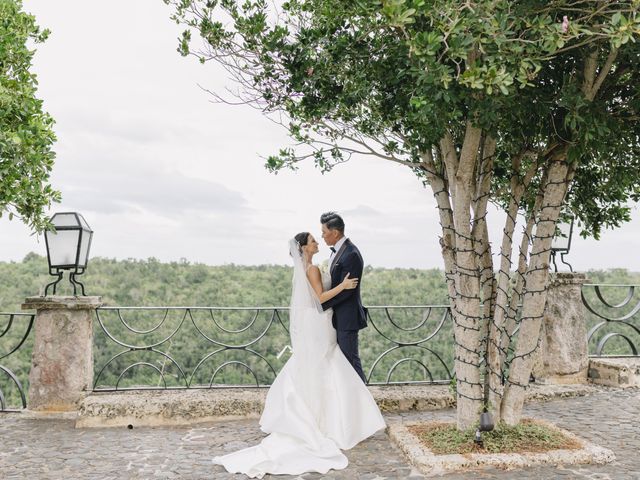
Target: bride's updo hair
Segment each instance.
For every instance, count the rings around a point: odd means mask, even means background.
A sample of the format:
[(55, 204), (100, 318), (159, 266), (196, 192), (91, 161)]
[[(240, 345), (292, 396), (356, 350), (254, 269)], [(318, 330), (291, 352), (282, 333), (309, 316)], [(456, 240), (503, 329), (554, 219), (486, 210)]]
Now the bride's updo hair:
[(302, 247), (306, 245), (307, 245), (310, 234), (309, 232), (302, 232), (295, 235), (294, 239), (295, 239), (298, 245), (298, 249), (300, 254), (302, 254)]

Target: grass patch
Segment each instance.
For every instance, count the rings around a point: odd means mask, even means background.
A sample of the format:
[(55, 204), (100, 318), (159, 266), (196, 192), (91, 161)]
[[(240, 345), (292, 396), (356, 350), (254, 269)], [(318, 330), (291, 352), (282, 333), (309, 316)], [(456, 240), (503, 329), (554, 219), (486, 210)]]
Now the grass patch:
[(537, 453), (560, 449), (578, 449), (583, 447), (580, 443), (568, 437), (559, 431), (543, 424), (525, 418), (518, 426), (509, 426), (500, 423), (492, 432), (482, 432), (483, 448), (474, 443), (475, 433), (475, 428), (460, 432), (453, 423), (427, 423), (408, 427), (409, 431), (418, 437), (422, 444), (435, 454), (443, 455), (448, 454), (493, 453)]

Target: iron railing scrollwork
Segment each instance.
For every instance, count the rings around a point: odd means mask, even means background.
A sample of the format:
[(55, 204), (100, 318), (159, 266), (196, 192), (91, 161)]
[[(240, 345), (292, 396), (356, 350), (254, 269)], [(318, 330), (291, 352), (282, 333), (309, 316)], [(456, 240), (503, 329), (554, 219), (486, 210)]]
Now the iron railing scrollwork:
[[(276, 369), (268, 357), (252, 347), (265, 338), (275, 324), (282, 325), (282, 331), (288, 333), (282, 317), (284, 309), (275, 308), (137, 307), (103, 307), (96, 311), (99, 328), (113, 344), (124, 348), (112, 355), (100, 367), (98, 361), (111, 348), (108, 343), (101, 342), (97, 334), (94, 352), (96, 363), (94, 390), (119, 390), (135, 388), (210, 388), (214, 386), (233, 386), (228, 382), (216, 383), (222, 371), (231, 366), (244, 370), (245, 375), (234, 374), (229, 377), (239, 379), (241, 384), (247, 384), (247, 375), (255, 386), (268, 385), (276, 375)], [(283, 335), (273, 341), (271, 346), (282, 350)], [(151, 325), (143, 328), (132, 325), (146, 322)], [(159, 380), (156, 384), (149, 384), (149, 379), (155, 377)], [(136, 374), (136, 371), (145, 370), (150, 374)], [(138, 361), (128, 363), (126, 358), (133, 358)], [(156, 321), (151, 320), (154, 315), (160, 318)], [(113, 369), (119, 374), (114, 377)]]
[[(26, 386), (20, 378), (27, 379), (30, 365), (30, 354), (25, 347), (34, 323), (35, 314), (23, 313), (0, 313), (0, 412), (13, 411), (27, 408)], [(16, 357), (24, 352), (28, 362)]]
[[(370, 326), (374, 328), (378, 335), (388, 341), (392, 346), (386, 349), (375, 358), (368, 370), (367, 381), (368, 385), (377, 384), (406, 383), (449, 383), (452, 377), (451, 372), (453, 367), (451, 363), (447, 364), (443, 357), (447, 356), (450, 363), (453, 353), (435, 349), (429, 342), (446, 329), (444, 325), (451, 324), (451, 313), (448, 306), (369, 306), (367, 314)], [(424, 380), (406, 379), (393, 382), (392, 377), (399, 367), (404, 364), (413, 364), (419, 366), (424, 375)], [(376, 382), (372, 380), (378, 366), (384, 363), (385, 358), (390, 357), (401, 352), (406, 352), (399, 355), (387, 369), (385, 380)], [(392, 317), (391, 310), (399, 310), (414, 313), (408, 317), (416, 318), (417, 323), (407, 326), (402, 325)], [(381, 313), (380, 318), (376, 318), (377, 313)], [(433, 326), (429, 328), (430, 319)]]
[(590, 356), (638, 356), (640, 341), (640, 285), (611, 285), (585, 284), (582, 289), (582, 300), (587, 312), (588, 342)]
[[(103, 307), (96, 310), (97, 323), (94, 338), (95, 377), (93, 390), (216, 388), (253, 385), (259, 387), (270, 385), (290, 355), (288, 323), (288, 308), (279, 307)], [(368, 306), (369, 327), (360, 332), (361, 356), (369, 384), (425, 383), (429, 384), (450, 383), (453, 366), (452, 340), (440, 341), (445, 335), (452, 335), (449, 306)]]

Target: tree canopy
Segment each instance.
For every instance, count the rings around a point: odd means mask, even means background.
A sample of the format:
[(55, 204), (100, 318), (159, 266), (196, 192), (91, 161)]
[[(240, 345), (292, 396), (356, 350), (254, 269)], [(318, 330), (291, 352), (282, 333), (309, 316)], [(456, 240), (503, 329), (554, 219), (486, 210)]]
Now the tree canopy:
[[(174, 19), (187, 26), (178, 46), (181, 53), (221, 64), (238, 84), (237, 97), (281, 121), (296, 143), (269, 157), (267, 167), (276, 171), (310, 158), (325, 172), (354, 154), (368, 154), (410, 167), (433, 191), (440, 215), (442, 250), (455, 324), (458, 426), (470, 426), (483, 405), (510, 424), (519, 420), (544, 310), (551, 244), (559, 218), (574, 216), (582, 226), (582, 234), (598, 237), (603, 227), (617, 227), (629, 218), (629, 202), (640, 199), (640, 133), (638, 129), (640, 48), (636, 41), (640, 31), (639, 1), (565, 0), (547, 1), (359, 0), (351, 3), (334, 0), (290, 0), (277, 9), (265, 1), (164, 0), (175, 7)], [(487, 206), (490, 201), (507, 213), (496, 266), (487, 228)], [(513, 236), (517, 223), (522, 222), (523, 238), (515, 262)], [(194, 30), (204, 40), (201, 46), (191, 45)]]
[(52, 128), (54, 123), (51, 116), (42, 109), (42, 101), (36, 97), (37, 77), (31, 70), (34, 51), (29, 44), (45, 42), (49, 32), (38, 27), (33, 16), (24, 12), (21, 0), (0, 0), (0, 216), (7, 213), (10, 219), (17, 216), (34, 231), (41, 231), (49, 224), (44, 212), (51, 202), (59, 201), (61, 195), (48, 183), (55, 156), (52, 147), (56, 139)]

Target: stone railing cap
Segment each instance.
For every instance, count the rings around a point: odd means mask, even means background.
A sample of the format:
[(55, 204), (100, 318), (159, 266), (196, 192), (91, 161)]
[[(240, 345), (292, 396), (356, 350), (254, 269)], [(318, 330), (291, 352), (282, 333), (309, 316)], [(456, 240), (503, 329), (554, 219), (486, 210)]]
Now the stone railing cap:
[(80, 310), (89, 310), (99, 308), (102, 304), (102, 297), (98, 296), (35, 296), (26, 298), (22, 306), (22, 310), (52, 310), (57, 309)]
[(550, 272), (550, 282), (555, 285), (562, 284), (582, 284), (587, 283), (588, 279), (586, 273), (578, 272)]

